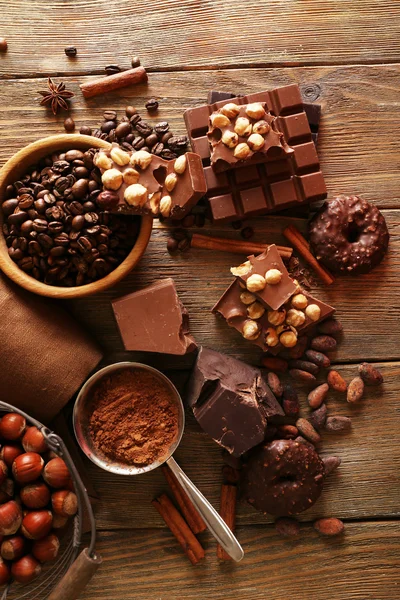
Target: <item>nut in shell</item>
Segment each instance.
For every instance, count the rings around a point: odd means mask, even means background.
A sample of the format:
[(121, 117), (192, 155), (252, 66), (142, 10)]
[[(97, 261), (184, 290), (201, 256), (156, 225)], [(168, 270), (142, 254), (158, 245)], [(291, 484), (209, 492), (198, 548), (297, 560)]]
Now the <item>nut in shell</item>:
[(186, 155), (182, 155), (177, 158), (174, 163), (174, 171), (178, 174), (182, 174), (185, 172), (187, 164), (187, 160)]
[(247, 105), (246, 109), (246, 113), (250, 118), (259, 120), (264, 118), (265, 114), (265, 110), (261, 103), (252, 103)]
[(265, 288), (266, 284), (265, 278), (262, 276), (258, 274), (251, 274), (246, 281), (246, 286), (248, 291), (252, 292), (256, 292), (261, 291)]
[(124, 194), (124, 198), (127, 203), (132, 206), (138, 207), (143, 206), (146, 202), (148, 198), (148, 192), (147, 188), (140, 184), (136, 183), (131, 185), (126, 188)]
[(262, 304), (258, 302), (253, 302), (255, 303), (250, 304), (247, 309), (247, 314), (250, 319), (258, 319), (262, 317), (265, 312), (265, 309)]
[(254, 340), (258, 338), (260, 334), (260, 327), (258, 323), (256, 321), (252, 320), (246, 320), (243, 326), (242, 333), (244, 338), (250, 340)]
[(102, 182), (105, 188), (116, 191), (120, 188), (123, 182), (123, 177), (121, 172), (118, 169), (112, 168), (105, 171), (102, 175)]
[(233, 103), (229, 103), (225, 105), (220, 109), (220, 113), (227, 116), (230, 120), (234, 118), (238, 115), (240, 111), (240, 107), (237, 104)]

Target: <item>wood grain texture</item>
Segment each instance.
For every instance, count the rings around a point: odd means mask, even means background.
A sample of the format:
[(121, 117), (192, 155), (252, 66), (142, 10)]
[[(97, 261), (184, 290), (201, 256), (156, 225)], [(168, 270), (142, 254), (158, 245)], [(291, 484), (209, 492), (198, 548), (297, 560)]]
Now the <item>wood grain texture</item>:
[[(369, 63), (396, 62), (400, 57), (400, 8), (398, 3), (388, 0), (335, 0), (327, 4), (325, 0), (298, 1), (294, 0), (275, 0), (271, 3), (247, 0), (244, 11), (242, 3), (222, 0), (161, 0), (150, 6), (146, 0), (137, 0), (133, 3), (128, 0), (82, 0), (73, 4), (67, 0), (35, 0), (27, 5), (26, 0), (2, 0), (0, 4), (2, 19), (2, 33), (9, 41), (8, 57), (0, 57), (0, 73), (5, 77), (35, 76), (39, 73), (86, 73), (101, 72), (107, 64), (117, 63), (128, 69), (132, 54), (139, 54), (144, 66), (154, 69), (202, 67), (213, 69), (219, 66), (255, 65), (271, 65)], [(75, 45), (78, 50), (78, 59), (70, 61), (64, 54), (64, 46)]]
[(207, 533), (199, 537), (207, 550), (205, 560), (193, 568), (167, 529), (127, 532), (101, 532), (99, 546), (104, 561), (95, 578), (82, 596), (82, 600), (107, 600), (119, 598), (126, 600), (231, 600), (236, 599), (259, 600), (286, 600), (290, 598), (301, 600), (397, 600), (399, 596), (400, 574), (398, 567), (399, 547), (398, 522), (382, 521), (381, 522), (347, 523), (344, 536), (328, 539), (320, 537), (310, 525), (302, 526), (299, 538), (289, 541), (278, 536), (272, 526), (238, 527), (237, 534), (245, 550), (245, 557), (240, 564), (219, 563), (215, 555), (215, 543)]

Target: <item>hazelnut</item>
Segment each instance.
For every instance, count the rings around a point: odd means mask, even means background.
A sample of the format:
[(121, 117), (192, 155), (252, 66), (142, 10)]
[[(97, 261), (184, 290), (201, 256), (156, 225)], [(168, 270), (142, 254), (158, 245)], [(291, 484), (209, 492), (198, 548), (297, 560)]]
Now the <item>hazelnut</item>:
[(296, 288), (295, 293), (294, 291), (294, 295), (297, 294), (299, 294), (301, 291), (301, 287), (297, 279), (293, 279), (293, 283), (295, 284)]
[(254, 340), (258, 338), (260, 334), (260, 328), (259, 324), (255, 321), (251, 320), (246, 320), (244, 323), (243, 327), (242, 332), (244, 338), (250, 340)]
[(58, 457), (49, 461), (45, 466), (43, 476), (47, 484), (55, 488), (65, 488), (69, 486), (70, 480), (70, 475), (66, 464), (63, 459)]
[(164, 183), (165, 187), (168, 192), (171, 192), (175, 187), (178, 179), (176, 174), (175, 173), (171, 173), (167, 175), (167, 176)]
[(78, 507), (77, 497), (75, 493), (68, 490), (58, 490), (52, 494), (51, 498), (52, 506), (54, 513), (64, 517), (69, 517), (74, 515), (77, 513)]
[(249, 136), (247, 142), (250, 148), (253, 152), (256, 152), (262, 149), (265, 143), (265, 140), (260, 134), (254, 133)]
[(276, 331), (274, 328), (270, 327), (265, 332), (265, 341), (266, 345), (272, 347), (276, 346), (279, 342), (279, 339)]
[(232, 103), (228, 103), (220, 109), (220, 113), (227, 116), (230, 119), (234, 118), (238, 115), (240, 111), (240, 107), (236, 104)]
[(131, 167), (129, 167), (123, 171), (123, 180), (125, 184), (129, 186), (133, 184), (138, 183), (140, 177), (140, 173), (135, 169)]
[(0, 559), (0, 585), (4, 585), (8, 583), (11, 577), (10, 567), (5, 563), (3, 559)]
[(40, 453), (47, 452), (48, 448), (46, 443), (42, 432), (35, 426), (30, 426), (26, 431), (22, 439), (22, 446), (26, 452), (35, 452)]
[(20, 415), (16, 413), (8, 413), (3, 416), (0, 422), (0, 436), (7, 440), (11, 440), (14, 441), (20, 439), (24, 433), (26, 428), (26, 422), (25, 418)]
[(285, 308), (273, 311), (268, 311), (267, 317), (269, 322), (273, 325), (278, 326), (285, 322), (286, 315), (286, 311)]
[(234, 267), (230, 268), (231, 274), (238, 277), (247, 275), (252, 269), (252, 267), (250, 261), (245, 261), (247, 262), (243, 263), (237, 267)]
[(245, 137), (249, 136), (252, 132), (252, 127), (249, 120), (247, 118), (243, 117), (239, 117), (236, 121), (234, 127), (234, 131), (240, 136), (245, 136)]
[(277, 269), (270, 269), (266, 272), (265, 277), (266, 283), (270, 285), (276, 285), (281, 282), (282, 276), (282, 272)]
[(1, 545), (0, 553), (2, 558), (6, 560), (15, 560), (21, 558), (26, 552), (27, 543), (24, 537), (20, 536), (14, 536), (4, 540)]
[(101, 210), (109, 210), (112, 208), (116, 207), (119, 203), (120, 198), (118, 193), (113, 191), (107, 190), (103, 190), (97, 197), (96, 203)]
[(44, 460), (38, 453), (32, 452), (27, 452), (29, 453), (22, 454), (15, 459), (12, 466), (13, 475), (17, 482), (22, 484), (29, 483), (37, 479), (42, 473), (44, 465)]
[(23, 449), (19, 445), (15, 445), (7, 444), (2, 447), (0, 451), (0, 459), (3, 460), (8, 467), (11, 467), (16, 457), (24, 453)]
[(284, 346), (288, 348), (291, 348), (295, 346), (297, 342), (297, 335), (292, 331), (285, 331), (280, 335), (279, 340), (282, 344)]
[(153, 214), (158, 214), (160, 205), (161, 196), (161, 192), (156, 192), (149, 195), (150, 207)]
[(291, 302), (292, 306), (297, 309), (302, 309), (306, 308), (308, 304), (308, 300), (304, 294), (297, 294), (292, 297)]
[(58, 537), (54, 534), (50, 534), (42, 539), (35, 542), (32, 547), (32, 553), (34, 557), (42, 563), (49, 562), (53, 560), (57, 557), (60, 547), (60, 542)]
[(2, 504), (9, 501), (9, 500), (14, 499), (14, 493), (15, 487), (14, 480), (10, 478), (8, 478), (1, 484), (0, 491), (0, 504)]
[(24, 487), (20, 491), (20, 497), (22, 502), (27, 508), (34, 509), (40, 509), (45, 507), (49, 503), (51, 495), (48, 486), (43, 482), (35, 482)]
[(240, 160), (245, 160), (250, 155), (251, 151), (249, 147), (246, 143), (241, 143), (236, 146), (236, 147), (234, 151), (234, 157)]
[(171, 212), (172, 204), (172, 200), (170, 196), (166, 195), (161, 198), (160, 203), (160, 210), (161, 214), (165, 217), (169, 217)]
[(121, 187), (123, 181), (123, 177), (121, 172), (118, 169), (112, 168), (103, 172), (102, 178), (102, 182), (105, 188), (110, 189), (116, 191)]
[(130, 163), (130, 154), (118, 146), (116, 146), (111, 149), (110, 156), (115, 163), (120, 166), (124, 166)]
[(258, 134), (263, 135), (267, 134), (270, 130), (271, 128), (268, 122), (264, 120), (261, 120), (254, 123), (252, 130), (254, 134)]
[(132, 165), (137, 165), (143, 170), (145, 170), (150, 164), (152, 160), (152, 156), (149, 152), (142, 150), (140, 150), (132, 154), (130, 161)]
[(219, 128), (223, 128), (229, 125), (230, 121), (228, 117), (223, 114), (218, 113), (216, 114), (212, 114), (210, 118), (211, 123), (212, 127)]
[(103, 152), (98, 152), (94, 157), (93, 162), (95, 166), (99, 168), (104, 170), (108, 170), (112, 168), (113, 167), (113, 163), (112, 159)]
[(265, 309), (262, 305), (262, 304), (258, 302), (255, 302), (248, 306), (247, 310), (247, 314), (249, 318), (254, 319), (258, 319), (265, 313)]
[(280, 335), (284, 332), (291, 331), (297, 335), (297, 333), (296, 329), (292, 326), (285, 323), (277, 327), (277, 334)]
[(53, 517), (50, 511), (42, 510), (44, 511), (38, 511), (30, 512), (22, 519), (21, 531), (26, 538), (35, 540), (40, 539), (48, 535), (52, 527), (52, 523)]
[(0, 460), (0, 485), (3, 484), (7, 477), (8, 472), (8, 468), (6, 464), (3, 460)]
[(66, 517), (61, 517), (60, 515), (54, 514), (53, 519), (53, 523), (52, 525), (53, 529), (62, 529), (68, 522), (68, 518)]
[(319, 306), (315, 304), (311, 304), (306, 307), (305, 312), (306, 316), (312, 321), (315, 322), (319, 320), (321, 314), (321, 310)]
[(251, 103), (253, 104), (248, 104), (246, 107), (246, 113), (250, 118), (260, 120), (258, 119), (262, 119), (265, 115), (265, 110), (261, 103)]
[(183, 155), (178, 157), (175, 161), (174, 166), (174, 171), (178, 174), (183, 174), (186, 169), (187, 164), (187, 160), (186, 155)]
[(40, 564), (32, 555), (27, 555), (12, 564), (11, 569), (11, 574), (15, 581), (22, 584), (26, 584), (32, 581), (40, 575), (42, 569)]
[(286, 323), (297, 328), (304, 324), (305, 320), (305, 315), (303, 312), (296, 309), (289, 309), (287, 313), (286, 319)]
[(144, 205), (148, 198), (148, 193), (147, 188), (140, 184), (136, 183), (129, 186), (125, 189), (124, 196), (125, 201), (130, 205), (139, 207)]
[(228, 130), (223, 133), (221, 140), (223, 144), (230, 148), (233, 148), (237, 146), (239, 139), (237, 134)]
[(15, 501), (12, 500), (4, 504), (0, 505), (0, 535), (12, 535), (16, 533), (21, 525), (22, 519), (22, 513), (21, 509)]
[(248, 291), (253, 292), (261, 291), (265, 288), (266, 282), (264, 277), (258, 274), (254, 274), (250, 275), (246, 282), (246, 286), (248, 290)]
[(240, 294), (240, 300), (243, 304), (248, 305), (249, 305), (256, 301), (256, 297), (252, 294), (249, 292), (245, 291)]

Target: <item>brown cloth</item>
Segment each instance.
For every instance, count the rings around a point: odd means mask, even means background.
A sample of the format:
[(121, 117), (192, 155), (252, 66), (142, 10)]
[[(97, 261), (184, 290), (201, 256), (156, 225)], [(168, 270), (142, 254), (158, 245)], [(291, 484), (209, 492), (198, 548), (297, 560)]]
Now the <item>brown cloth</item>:
[(29, 293), (15, 285), (0, 273), (0, 400), (13, 404), (44, 423), (48, 423), (63, 407), (71, 398), (102, 358), (102, 354), (98, 347), (60, 305)]

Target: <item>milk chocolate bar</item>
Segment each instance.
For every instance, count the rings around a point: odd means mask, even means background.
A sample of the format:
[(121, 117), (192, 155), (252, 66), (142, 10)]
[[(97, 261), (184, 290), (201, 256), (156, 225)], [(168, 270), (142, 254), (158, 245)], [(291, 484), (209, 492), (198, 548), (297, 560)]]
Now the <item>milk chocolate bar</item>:
[(102, 183), (106, 189), (105, 193), (114, 197), (116, 201), (115, 211), (130, 214), (148, 214), (181, 219), (189, 212), (206, 191), (206, 187), (201, 160), (198, 155), (188, 152), (174, 160), (166, 160), (160, 157), (141, 150), (128, 152), (121, 148), (117, 144), (113, 144), (110, 151), (100, 150), (95, 155), (94, 162), (102, 174)]
[(178, 297), (173, 279), (169, 278), (159, 281), (143, 289), (113, 301), (112, 305), (114, 313), (124, 346), (126, 351), (144, 351), (179, 355), (183, 355), (193, 350), (198, 346), (189, 331), (189, 315)]
[(202, 428), (219, 444), (228, 450), (232, 455), (237, 457), (258, 444), (264, 440), (268, 419), (284, 416), (283, 410), (261, 374), (260, 370), (228, 356), (206, 348), (201, 347), (187, 387), (187, 402), (192, 407), (194, 415)]

